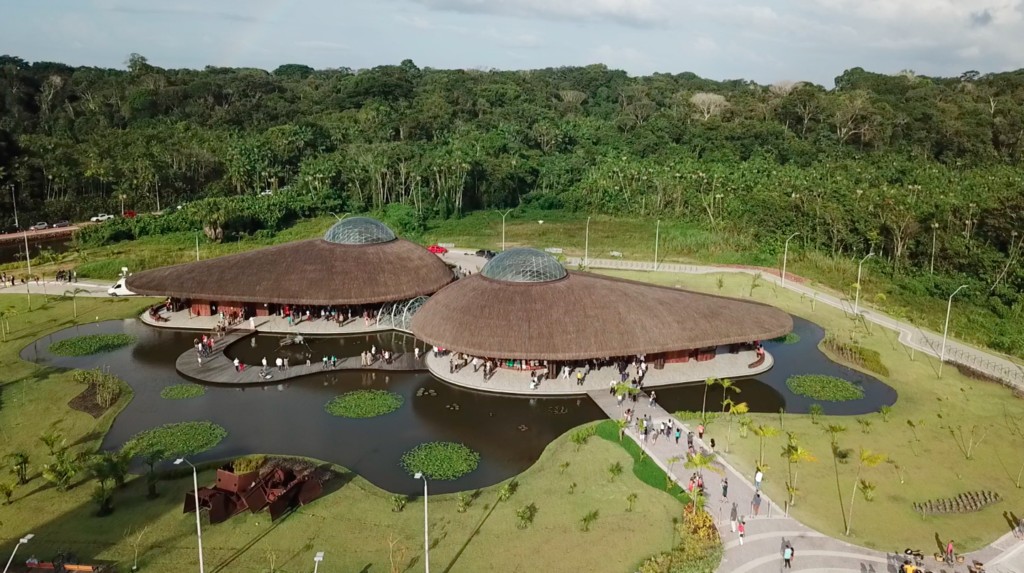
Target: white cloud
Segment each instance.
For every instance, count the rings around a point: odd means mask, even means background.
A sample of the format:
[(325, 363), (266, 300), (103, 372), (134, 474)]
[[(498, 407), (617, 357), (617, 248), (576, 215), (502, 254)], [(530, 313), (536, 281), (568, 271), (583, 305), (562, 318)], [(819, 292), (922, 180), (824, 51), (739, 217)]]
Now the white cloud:
[(530, 18), (547, 18), (577, 20), (607, 20), (635, 26), (654, 26), (662, 23), (667, 13), (668, 0), (410, 0), (431, 9), (472, 14), (496, 14)]
[(301, 40), (295, 42), (295, 45), (302, 48), (322, 50), (348, 51), (350, 49), (347, 45), (331, 41), (317, 40)]

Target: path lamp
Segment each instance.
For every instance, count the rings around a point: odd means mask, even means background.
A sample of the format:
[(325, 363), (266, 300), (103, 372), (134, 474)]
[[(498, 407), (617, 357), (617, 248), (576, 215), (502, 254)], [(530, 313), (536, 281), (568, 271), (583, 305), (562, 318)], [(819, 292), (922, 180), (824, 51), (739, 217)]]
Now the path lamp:
[(941, 378), (942, 368), (945, 357), (945, 352), (951, 308), (952, 300), (955, 295), (961, 290), (967, 287), (969, 285), (961, 285), (950, 295), (947, 306), (947, 310), (943, 333), (943, 338), (940, 353), (940, 362), (938, 372), (938, 377)]
[(855, 300), (854, 312), (855, 318), (858, 313), (859, 307), (859, 298), (861, 290), (861, 283), (862, 267), (865, 261), (870, 257), (874, 256), (874, 252), (869, 252), (860, 262), (858, 266), (858, 271), (856, 287)]
[(204, 566), (202, 545), (202, 541), (198, 487), (197, 470), (195, 466), (185, 458), (179, 458), (174, 461), (174, 465), (179, 465), (184, 462), (192, 468), (194, 489), (194, 496), (197, 534), (199, 563), (199, 572), (204, 573)]
[(583, 265), (585, 269), (589, 269), (589, 259), (588, 255), (589, 251), (589, 227), (591, 218), (592, 217), (588, 216), (586, 224), (585, 243), (585, 252), (583, 261)]
[(3, 573), (7, 573), (18, 549), (22, 544), (26, 544), (35, 536), (30, 532), (20, 539), (16, 545), (4, 569), (3, 568)]
[(425, 543), (424, 547), (425, 555), (425, 573), (429, 573), (429, 533), (428, 510), (428, 485), (426, 476), (421, 472), (417, 472), (413, 475), (415, 479), (422, 479), (424, 484), (424, 533)]
[(126, 197), (125, 193), (120, 193), (122, 194), (119, 194), (121, 209), (121, 216), (123, 217), (125, 212), (124, 205), (124, 201)]
[(496, 211), (502, 214), (502, 251), (506, 250), (505, 249), (505, 219), (508, 214), (515, 209), (508, 209), (503, 213), (500, 211)]
[(320, 551), (315, 554), (314, 559), (315, 566), (314, 567), (314, 573), (318, 573), (318, 569), (319, 563), (323, 561), (324, 557), (324, 551)]
[(790, 240), (800, 234), (799, 232), (795, 232), (789, 236), (785, 242), (783, 262), (782, 270), (781, 285), (785, 289), (786, 275), (787, 262), (788, 254), (788, 247)]

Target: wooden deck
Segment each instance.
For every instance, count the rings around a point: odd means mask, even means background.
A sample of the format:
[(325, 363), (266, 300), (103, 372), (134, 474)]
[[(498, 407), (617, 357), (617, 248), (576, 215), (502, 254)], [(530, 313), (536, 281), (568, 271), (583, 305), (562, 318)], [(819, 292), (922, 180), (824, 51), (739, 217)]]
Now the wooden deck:
[(390, 365), (379, 359), (369, 366), (361, 366), (359, 357), (338, 358), (337, 367), (324, 369), (322, 362), (292, 365), (282, 371), (271, 365), (269, 380), (259, 377), (260, 365), (248, 365), (240, 372), (236, 371), (233, 363), (222, 351), (232, 344), (252, 334), (251, 332), (234, 332), (217, 341), (211, 354), (203, 358), (200, 366), (195, 349), (189, 349), (177, 358), (175, 366), (177, 371), (184, 376), (203, 383), (229, 385), (263, 385), (274, 384), (312, 374), (345, 370), (396, 371), (414, 371), (427, 369), (422, 356), (418, 361), (412, 353), (395, 354)]

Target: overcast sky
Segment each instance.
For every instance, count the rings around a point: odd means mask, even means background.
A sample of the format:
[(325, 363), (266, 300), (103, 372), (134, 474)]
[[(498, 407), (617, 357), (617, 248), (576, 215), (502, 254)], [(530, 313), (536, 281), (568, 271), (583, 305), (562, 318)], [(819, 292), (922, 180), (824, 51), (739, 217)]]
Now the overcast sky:
[(249, 66), (271, 69), (283, 63), (302, 63), (318, 68), (343, 67), (361, 68), (413, 59), (421, 67), (518, 69), (601, 63), (636, 74), (691, 71), (714, 79), (746, 78), (766, 83), (782, 80), (809, 80), (832, 88), (834, 77), (852, 66), (891, 74), (907, 68), (925, 75), (957, 75), (972, 68), (984, 73), (1024, 67), (1024, 0), (596, 0), (4, 0), (0, 22), (0, 51), (30, 60), (60, 61), (76, 65), (123, 67), (127, 54), (138, 52), (160, 67)]

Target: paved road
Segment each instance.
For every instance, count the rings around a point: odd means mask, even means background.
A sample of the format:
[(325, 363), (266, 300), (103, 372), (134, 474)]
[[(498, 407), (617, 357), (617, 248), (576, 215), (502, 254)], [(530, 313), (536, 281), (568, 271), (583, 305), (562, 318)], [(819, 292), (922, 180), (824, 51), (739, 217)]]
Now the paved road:
[[(897, 573), (899, 563), (893, 555), (858, 547), (820, 533), (787, 516), (779, 505), (762, 493), (759, 515), (755, 516), (752, 507), (755, 491), (751, 476), (742, 475), (720, 455), (717, 459), (718, 472), (705, 472), (706, 509), (715, 517), (725, 550), (719, 573), (758, 573), (783, 571), (781, 552), (785, 542), (791, 543), (796, 550), (792, 570), (813, 573)], [(967, 564), (974, 560), (985, 562), (988, 573), (1024, 573), (1024, 543), (1009, 533), (984, 549), (968, 554), (964, 566), (932, 568), (936, 572), (967, 573)], [(685, 488), (693, 471), (684, 467), (686, 443), (662, 436), (656, 440), (643, 441), (633, 427), (626, 434), (636, 442), (667, 472)], [(641, 399), (636, 408), (637, 416), (650, 415), (654, 427), (667, 420), (682, 426), (684, 436), (691, 430), (658, 405), (650, 406), (647, 399)], [(620, 419), (625, 411), (607, 391), (593, 391), (587, 394), (613, 419)], [(733, 510), (738, 518), (746, 521), (746, 534), (742, 544), (732, 526)], [(695, 436), (695, 446), (707, 452), (710, 446)], [(722, 479), (728, 479), (728, 498), (722, 496)], [(765, 479), (785, 479), (782, 475), (768, 474)]]
[(107, 290), (114, 282), (100, 284), (94, 281), (86, 282), (82, 281), (70, 283), (50, 280), (48, 281), (33, 281), (23, 284), (19, 283), (14, 286), (6, 286), (0, 287), (0, 294), (26, 294), (54, 296), (61, 296), (64, 292), (78, 288), (87, 291), (76, 295), (91, 297), (108, 297)]

